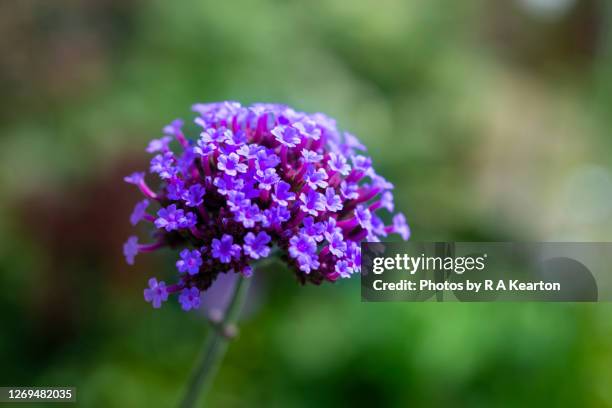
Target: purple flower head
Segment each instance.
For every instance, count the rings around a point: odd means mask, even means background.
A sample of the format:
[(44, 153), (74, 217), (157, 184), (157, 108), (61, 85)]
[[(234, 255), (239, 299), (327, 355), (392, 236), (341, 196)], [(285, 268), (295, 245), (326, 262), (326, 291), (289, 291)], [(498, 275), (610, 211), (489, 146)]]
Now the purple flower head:
[(126, 261), (129, 265), (133, 265), (135, 256), (138, 254), (139, 250), (138, 238), (135, 236), (130, 236), (126, 242), (123, 247), (123, 251)]
[[(320, 283), (350, 276), (360, 272), (362, 240), (378, 241), (395, 232), (406, 240), (411, 233), (403, 215), (396, 214), (391, 225), (386, 225), (376, 211), (383, 210), (394, 211), (392, 185), (373, 170), (371, 158), (362, 155), (365, 148), (354, 136), (339, 129), (335, 121), (321, 113), (311, 114), (297, 111), (285, 105), (259, 104), (244, 107), (236, 102), (194, 104), (196, 133), (179, 119), (164, 128), (164, 136), (149, 143), (146, 150), (154, 155), (149, 170), (163, 180), (156, 192), (145, 183), (145, 173), (133, 173), (124, 180), (136, 185), (146, 198), (136, 205), (129, 220), (134, 225), (143, 219), (153, 221), (155, 242), (141, 245), (134, 235), (122, 247), (126, 260), (131, 265), (138, 253), (152, 251), (163, 247), (180, 248), (175, 281), (171, 286), (152, 278), (144, 298), (156, 308), (172, 294), (176, 294), (183, 310), (199, 308), (200, 293), (208, 289), (221, 273), (239, 273), (250, 277), (255, 261), (273, 256), (271, 248), (276, 248), (301, 283)], [(176, 149), (170, 149), (173, 138), (177, 140)]]
[(194, 309), (198, 309), (200, 305), (200, 290), (196, 287), (192, 287), (190, 288), (186, 288), (182, 290), (179, 296), (179, 302), (183, 310), (188, 311)]
[(223, 263), (227, 263), (231, 262), (232, 258), (238, 258), (242, 248), (238, 245), (233, 243), (233, 237), (227, 234), (224, 234), (221, 240), (215, 238), (212, 242), (212, 256), (217, 259), (218, 259)]
[(255, 235), (254, 233), (250, 232), (245, 236), (243, 248), (244, 249), (244, 253), (254, 259), (264, 258), (267, 257), (270, 252), (270, 247), (266, 245), (271, 241), (271, 237), (267, 233), (262, 231)]
[(151, 303), (154, 308), (160, 308), (162, 303), (168, 299), (168, 292), (164, 281), (158, 282), (156, 278), (151, 278), (148, 283), (150, 287), (144, 290), (144, 297), (147, 302)]
[(202, 259), (201, 254), (199, 250), (195, 250), (183, 249), (180, 254), (181, 259), (176, 262), (177, 269), (181, 273), (187, 273), (190, 275), (196, 275), (199, 271), (199, 269), (202, 264)]
[(139, 223), (142, 219), (144, 216), (149, 205), (149, 200), (145, 199), (136, 204), (132, 213), (130, 217), (130, 222), (133, 226)]

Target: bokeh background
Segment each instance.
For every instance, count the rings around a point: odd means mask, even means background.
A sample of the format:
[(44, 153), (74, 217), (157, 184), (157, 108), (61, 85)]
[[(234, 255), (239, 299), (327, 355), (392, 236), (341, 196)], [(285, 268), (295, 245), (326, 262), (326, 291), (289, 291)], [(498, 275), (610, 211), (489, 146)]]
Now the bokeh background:
[[(610, 241), (612, 237), (612, 3), (604, 0), (504, 0), (492, 1), (394, 0), (228, 1), (58, 0), (0, 0), (0, 337), (0, 384), (5, 385), (77, 385), (80, 407), (172, 407), (177, 401), (208, 329), (202, 314), (181, 312), (175, 301), (155, 312), (142, 300), (142, 290), (150, 276), (170, 277), (176, 255), (168, 252), (138, 257), (136, 267), (126, 266), (120, 248), (131, 231), (127, 218), (139, 194), (121, 178), (146, 166), (145, 144), (175, 117), (191, 118), (191, 103), (223, 100), (283, 102), (302, 110), (326, 112), (365, 142), (380, 173), (396, 185), (396, 207), (406, 213), (416, 240)], [(280, 264), (258, 274), (237, 343), (232, 344), (207, 401), (209, 406), (234, 407), (430, 406), (437, 407), (612, 406), (612, 306), (604, 304), (361, 304), (358, 279), (302, 288)]]

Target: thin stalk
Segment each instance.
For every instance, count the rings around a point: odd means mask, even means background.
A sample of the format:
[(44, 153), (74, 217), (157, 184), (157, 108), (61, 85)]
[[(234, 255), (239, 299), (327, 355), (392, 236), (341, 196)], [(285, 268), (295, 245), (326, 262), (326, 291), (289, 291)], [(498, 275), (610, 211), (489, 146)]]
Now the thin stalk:
[(196, 365), (188, 384), (186, 392), (180, 405), (183, 408), (191, 408), (195, 406), (200, 398), (204, 396), (212, 384), (220, 363), (227, 349), (230, 337), (226, 331), (237, 321), (240, 312), (244, 303), (250, 282), (250, 280), (240, 275), (237, 281), (231, 298), (221, 323), (211, 329), (204, 345), (202, 354)]

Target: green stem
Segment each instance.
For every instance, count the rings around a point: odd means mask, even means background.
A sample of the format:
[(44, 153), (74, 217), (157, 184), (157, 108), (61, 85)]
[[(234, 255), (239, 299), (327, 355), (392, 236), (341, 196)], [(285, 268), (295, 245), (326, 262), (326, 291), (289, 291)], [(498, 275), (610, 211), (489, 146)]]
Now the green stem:
[(204, 346), (202, 354), (193, 372), (188, 385), (187, 390), (180, 405), (183, 408), (189, 408), (194, 407), (200, 398), (205, 395), (212, 383), (221, 361), (227, 349), (230, 338), (225, 331), (236, 322), (245, 300), (249, 285), (250, 280), (240, 275), (237, 281), (231, 298), (221, 323), (217, 326), (211, 329)]

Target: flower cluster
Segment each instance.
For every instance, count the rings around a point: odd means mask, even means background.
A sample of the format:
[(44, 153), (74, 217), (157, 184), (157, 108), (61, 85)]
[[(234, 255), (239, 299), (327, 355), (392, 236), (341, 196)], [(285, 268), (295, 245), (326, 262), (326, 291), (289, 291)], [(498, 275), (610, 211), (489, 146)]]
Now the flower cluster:
[[(164, 136), (150, 142), (146, 151), (153, 154), (149, 170), (161, 179), (160, 188), (155, 192), (145, 181), (145, 173), (135, 173), (125, 178), (126, 182), (136, 185), (146, 198), (135, 206), (130, 219), (132, 226), (144, 220), (155, 225), (155, 242), (141, 245), (134, 235), (124, 244), (124, 255), (130, 265), (137, 254), (168, 246), (182, 249), (177, 263), (178, 282), (169, 286), (152, 278), (143, 295), (156, 309), (172, 293), (178, 293), (183, 310), (198, 308), (200, 301), (200, 292), (208, 288), (219, 273), (233, 272), (251, 275), (251, 262), (270, 256), (273, 250), (294, 270), (300, 281), (317, 283), (345, 278), (360, 271), (361, 255), (359, 243), (364, 240), (376, 241), (394, 232), (407, 240), (410, 232), (403, 214), (395, 214), (389, 226), (376, 214), (381, 208), (393, 213), (392, 185), (373, 170), (370, 158), (364, 155), (365, 147), (352, 135), (338, 130), (334, 120), (320, 113), (306, 114), (282, 105), (260, 104), (244, 107), (234, 101), (193, 105), (197, 116), (194, 121), (199, 137), (195, 140), (188, 139), (183, 130), (183, 121), (176, 120), (164, 128)], [(147, 212), (153, 201), (160, 206), (155, 215)], [(171, 150), (170, 143), (176, 140), (180, 149)]]

